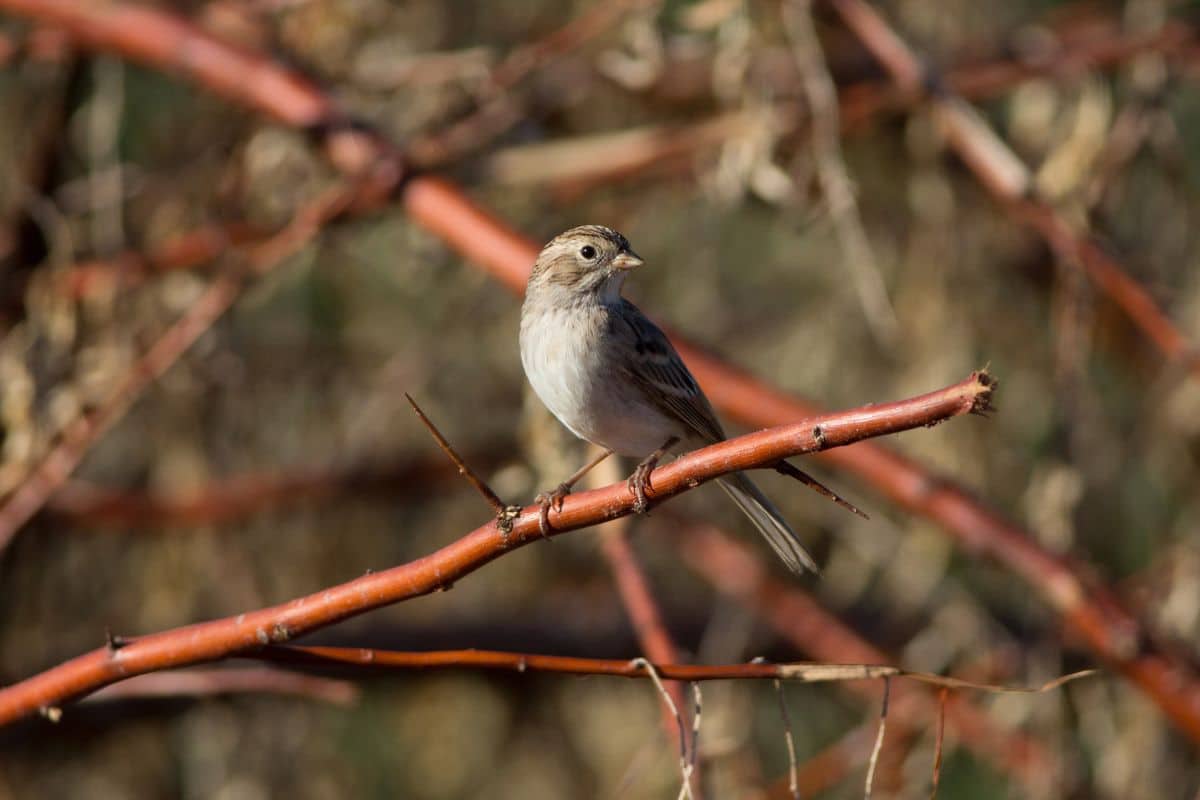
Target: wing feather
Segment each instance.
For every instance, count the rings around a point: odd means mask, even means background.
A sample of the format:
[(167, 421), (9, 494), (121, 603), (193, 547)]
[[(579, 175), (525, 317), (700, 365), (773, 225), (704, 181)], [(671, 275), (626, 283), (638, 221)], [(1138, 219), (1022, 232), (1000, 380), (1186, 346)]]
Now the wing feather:
[(614, 333), (628, 341), (631, 357), (625, 360), (625, 368), (632, 383), (640, 388), (648, 401), (666, 415), (678, 420), (706, 441), (715, 442), (725, 439), (724, 432), (708, 400), (664, 333), (647, 318), (631, 303), (623, 299), (621, 311), (613, 317)]

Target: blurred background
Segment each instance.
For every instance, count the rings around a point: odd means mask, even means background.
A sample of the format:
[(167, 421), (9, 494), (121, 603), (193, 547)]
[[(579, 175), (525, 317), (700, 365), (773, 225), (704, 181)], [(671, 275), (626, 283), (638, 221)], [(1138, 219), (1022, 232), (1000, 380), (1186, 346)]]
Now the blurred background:
[[(1027, 529), (1044, 551), (1072, 556), (1141, 620), (1144, 635), (1185, 664), (1200, 659), (1200, 370), (1146, 335), (1064, 246), (1048, 239), (955, 153), (940, 107), (896, 88), (843, 18), (824, 3), (754, 0), (460, 3), (374, 0), (191, 0), (151, 6), (314, 80), (356, 118), (461, 185), (480, 204), (538, 242), (585, 221), (619, 228), (647, 262), (626, 291), (650, 315), (773, 385), (831, 409), (931, 391), (985, 365), (1002, 381), (996, 411), (885, 441)], [(525, 504), (587, 457), (527, 389), (517, 353), (518, 298), (392, 205), (337, 217), (260, 275), (239, 279), (248, 242), (281, 228), (342, 180), (314, 134), (222, 99), (196, 83), (92, 49), (27, 3), (0, 3), (0, 487), (12, 501), (50, 450), (95, 411), (130, 404), (0, 553), (0, 683), (9, 684), (104, 643), (105, 633), (137, 635), (271, 605), (430, 553), (487, 520), (491, 511), (449, 465), (403, 399), (408, 391), (504, 499)], [(872, 515), (864, 522), (775, 474), (760, 480), (825, 567), (823, 579), (789, 577), (720, 493), (703, 487), (615, 532), (581, 531), (510, 553), (443, 592), (368, 614), (305, 638), (304, 642), (419, 650), (469, 647), (626, 659), (643, 652), (613, 578), (605, 537), (628, 536), (682, 662), (875, 661), (995, 683), (1032, 685), (1100, 662), (1029, 583), (854, 476), (809, 459), (814, 472)], [(650, 682), (459, 670), (385, 675), (327, 673), (289, 682), (240, 661), (242, 685), (217, 673), (64, 707), (61, 720), (29, 719), (0, 731), (0, 798), (163, 797), (659, 798), (679, 792), (678, 752)], [(939, 86), (961, 93), (1027, 172), (1019, 188), (1117, 260), (1190, 344), (1200, 343), (1200, 276), (1196, 256), (1200, 113), (1195, 8), (1166, 0), (989, 3), (882, 0), (871, 5), (922, 58)], [(1200, 788), (1197, 747), (1140, 688), (1112, 672), (1042, 695), (953, 694), (961, 715), (946, 720), (941, 797), (1192, 798)], [(704, 797), (788, 797), (786, 727), (770, 682), (705, 683), (700, 742)], [(783, 688), (806, 797), (860, 797), (884, 691), (879, 682)], [(939, 719), (936, 690), (897, 684), (874, 796), (929, 797)], [(224, 280), (232, 303), (158, 379), (125, 392), (143, 354)], [(731, 577), (766, 573), (772, 593), (750, 600)]]

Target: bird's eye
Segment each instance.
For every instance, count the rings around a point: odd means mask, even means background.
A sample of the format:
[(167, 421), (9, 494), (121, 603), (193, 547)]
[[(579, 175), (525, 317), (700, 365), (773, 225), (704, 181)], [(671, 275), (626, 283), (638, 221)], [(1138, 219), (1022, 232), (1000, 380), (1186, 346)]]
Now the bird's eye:
[(597, 253), (596, 249), (590, 245), (584, 245), (579, 252), (582, 257), (587, 260), (591, 260), (595, 258)]

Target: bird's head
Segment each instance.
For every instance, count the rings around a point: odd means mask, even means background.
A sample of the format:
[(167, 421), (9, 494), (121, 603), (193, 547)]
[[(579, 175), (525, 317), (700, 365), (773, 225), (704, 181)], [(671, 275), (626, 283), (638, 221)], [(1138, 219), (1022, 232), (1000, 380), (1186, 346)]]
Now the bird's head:
[(541, 251), (534, 265), (529, 282), (529, 290), (564, 291), (580, 298), (595, 299), (604, 302), (613, 302), (619, 298), (624, 279), (628, 271), (642, 265), (643, 261), (632, 250), (627, 239), (615, 230), (597, 225), (585, 225), (570, 229), (551, 240)]

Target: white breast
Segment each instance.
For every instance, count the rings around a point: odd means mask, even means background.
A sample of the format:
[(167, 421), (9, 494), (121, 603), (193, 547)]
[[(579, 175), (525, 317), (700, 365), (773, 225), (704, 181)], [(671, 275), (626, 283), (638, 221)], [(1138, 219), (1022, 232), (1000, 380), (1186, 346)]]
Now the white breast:
[(628, 456), (641, 457), (660, 447), (677, 425), (647, 405), (634, 387), (627, 386), (609, 360), (619, 357), (607, 339), (607, 313), (599, 309), (581, 311), (578, 307), (523, 314), (519, 346), (526, 375), (538, 396), (551, 412), (577, 436)]

